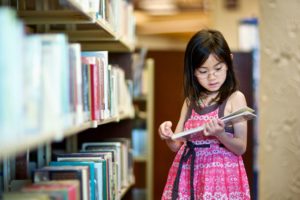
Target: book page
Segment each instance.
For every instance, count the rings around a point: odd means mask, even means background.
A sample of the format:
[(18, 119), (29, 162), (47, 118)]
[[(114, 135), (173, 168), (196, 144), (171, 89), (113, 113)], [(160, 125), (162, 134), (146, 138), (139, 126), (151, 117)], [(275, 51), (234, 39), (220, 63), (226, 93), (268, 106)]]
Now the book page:
[[(232, 113), (221, 118), (225, 124), (230, 122), (231, 123), (236, 123), (247, 120), (250, 120), (256, 117), (257, 116), (253, 113), (254, 111), (254, 110), (248, 107), (244, 107), (246, 108), (242, 108)], [(198, 133), (204, 130), (205, 126), (206, 125), (203, 125), (196, 128), (181, 132), (177, 133), (172, 136), (173, 141), (174, 140), (187, 136), (191, 134)]]

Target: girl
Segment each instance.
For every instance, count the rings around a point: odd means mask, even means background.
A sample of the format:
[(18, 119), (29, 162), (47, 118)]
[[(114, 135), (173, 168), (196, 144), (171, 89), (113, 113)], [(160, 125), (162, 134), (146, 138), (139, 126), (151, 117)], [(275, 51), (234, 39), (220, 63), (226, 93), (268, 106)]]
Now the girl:
[[(183, 104), (179, 121), (173, 134), (171, 121), (166, 121), (161, 124), (158, 131), (160, 136), (166, 143), (172, 151), (177, 152), (176, 156), (170, 169), (166, 185), (165, 186), (162, 199), (183, 200), (216, 199), (243, 199), (250, 199), (248, 180), (241, 155), (245, 152), (247, 143), (247, 121), (226, 125), (219, 118), (246, 106), (246, 101), (243, 93), (237, 90), (237, 83), (233, 69), (232, 59), (232, 55), (228, 45), (222, 34), (218, 31), (214, 30), (203, 30), (196, 33), (189, 42), (186, 49), (184, 61), (184, 91), (186, 99)], [(190, 135), (185, 141), (175, 141), (171, 139), (172, 135), (182, 131), (195, 128), (205, 124), (205, 131)]]

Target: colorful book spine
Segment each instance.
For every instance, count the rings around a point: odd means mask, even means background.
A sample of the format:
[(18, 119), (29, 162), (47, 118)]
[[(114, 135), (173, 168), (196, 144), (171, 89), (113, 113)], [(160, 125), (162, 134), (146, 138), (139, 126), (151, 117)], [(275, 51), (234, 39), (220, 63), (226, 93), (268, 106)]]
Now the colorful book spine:
[(71, 89), (73, 96), (73, 101), (74, 123), (77, 125), (83, 123), (83, 110), (82, 89), (82, 69), (81, 64), (82, 66), (81, 59), (81, 47), (79, 43), (73, 43), (69, 45), (70, 66), (70, 77), (73, 77), (71, 85)]
[(90, 178), (89, 176), (90, 190), (90, 199), (92, 200), (96, 200), (95, 195), (95, 170), (94, 163), (92, 162), (82, 162), (78, 161), (68, 162), (63, 161), (59, 162), (53, 161), (49, 163), (49, 166), (88, 166), (89, 168), (89, 172)]

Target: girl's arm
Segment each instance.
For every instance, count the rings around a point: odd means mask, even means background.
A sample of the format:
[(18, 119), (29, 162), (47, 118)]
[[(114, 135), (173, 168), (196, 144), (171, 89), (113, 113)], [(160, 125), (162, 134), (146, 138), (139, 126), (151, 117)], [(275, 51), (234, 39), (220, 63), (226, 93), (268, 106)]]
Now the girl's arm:
[(187, 101), (184, 101), (181, 111), (180, 117), (174, 133), (173, 133), (172, 129), (171, 131), (172, 124), (170, 121), (166, 121), (161, 124), (158, 131), (161, 138), (162, 139), (166, 141), (166, 143), (171, 150), (175, 152), (177, 152), (180, 148), (183, 142), (181, 141), (175, 141), (171, 139), (172, 135), (175, 133), (177, 133), (183, 131), (185, 119), (187, 114), (188, 108), (187, 103), (188, 105)]
[[(213, 120), (210, 122), (206, 124), (205, 133), (207, 135), (211, 135), (216, 136), (223, 145), (227, 148), (234, 153), (238, 155), (241, 155), (245, 153), (247, 145), (247, 121), (238, 122), (233, 124), (234, 131), (234, 135), (229, 134), (225, 132), (224, 128), (225, 126), (223, 122), (219, 119), (217, 120)], [(241, 108), (246, 106), (247, 105), (246, 100), (244, 94), (239, 91), (233, 93), (228, 100), (227, 104), (225, 108), (225, 115), (229, 114), (236, 111)]]

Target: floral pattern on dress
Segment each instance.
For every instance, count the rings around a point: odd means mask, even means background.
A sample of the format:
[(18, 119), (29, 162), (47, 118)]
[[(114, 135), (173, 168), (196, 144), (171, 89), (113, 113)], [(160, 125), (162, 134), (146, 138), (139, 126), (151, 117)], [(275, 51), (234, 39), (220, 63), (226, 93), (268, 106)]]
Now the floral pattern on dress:
[[(220, 142), (215, 137), (211, 136), (207, 137), (202, 134), (204, 133), (197, 133), (190, 136), (187, 140), (196, 145), (210, 144), (210, 147), (206, 148), (200, 148), (202, 147), (195, 148), (194, 175), (193, 181), (194, 197), (195, 200), (246, 200), (250, 199), (250, 194), (248, 180), (242, 157), (233, 153), (224, 147), (220, 146)], [(183, 163), (181, 173), (179, 178), (178, 193), (178, 200), (191, 200), (191, 183), (190, 179), (191, 165), (191, 157), (185, 162)], [(172, 199), (172, 193), (176, 176), (179, 166), (181, 157), (182, 157), (187, 144), (185, 142), (181, 147), (177, 153), (171, 166), (161, 200), (167, 200)], [(202, 125), (210, 120), (218, 117), (219, 108), (203, 114), (200, 114), (193, 109), (190, 116), (185, 123), (184, 130), (192, 129)], [(233, 136), (230, 132), (226, 134)]]

